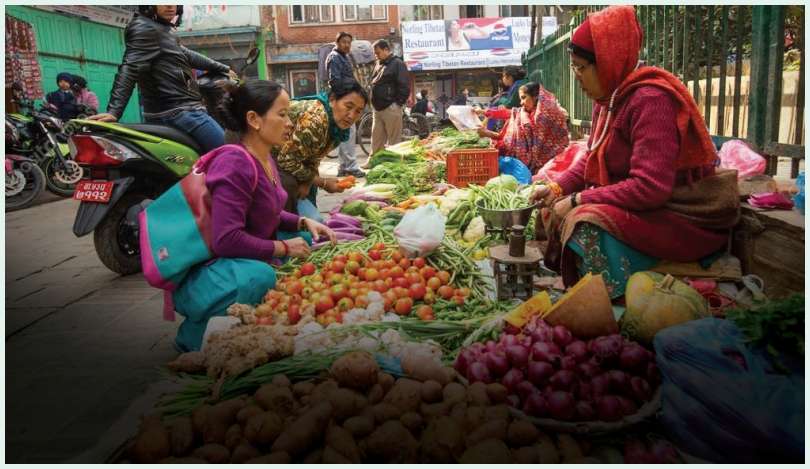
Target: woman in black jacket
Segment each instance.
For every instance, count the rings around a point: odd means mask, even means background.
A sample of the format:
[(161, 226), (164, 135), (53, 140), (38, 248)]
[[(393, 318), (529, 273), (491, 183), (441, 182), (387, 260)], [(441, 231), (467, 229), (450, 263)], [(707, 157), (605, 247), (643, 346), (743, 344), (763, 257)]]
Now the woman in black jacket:
[(106, 114), (92, 115), (91, 119), (114, 123), (120, 118), (130, 98), (136, 82), (141, 93), (145, 118), (146, 123), (172, 126), (191, 135), (205, 153), (224, 144), (224, 130), (206, 111), (191, 69), (225, 72), (235, 76), (228, 66), (212, 60), (181, 45), (174, 31), (182, 15), (182, 6), (170, 5), (160, 6), (142, 6), (127, 27), (125, 32), (126, 48), (123, 59), (115, 78)]

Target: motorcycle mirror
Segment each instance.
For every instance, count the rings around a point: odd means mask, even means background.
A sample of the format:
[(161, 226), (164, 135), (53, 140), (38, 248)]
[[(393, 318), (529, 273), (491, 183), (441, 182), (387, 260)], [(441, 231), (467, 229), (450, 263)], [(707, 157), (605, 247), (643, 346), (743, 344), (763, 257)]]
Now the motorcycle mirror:
[(246, 65), (250, 65), (254, 63), (258, 58), (259, 54), (259, 50), (258, 48), (254, 46), (250, 50), (246, 59)]

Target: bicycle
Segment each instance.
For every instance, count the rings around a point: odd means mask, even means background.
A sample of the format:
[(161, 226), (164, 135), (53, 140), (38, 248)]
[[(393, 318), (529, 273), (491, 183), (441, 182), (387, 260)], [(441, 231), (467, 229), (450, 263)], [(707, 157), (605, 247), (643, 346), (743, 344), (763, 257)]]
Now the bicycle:
[[(408, 140), (416, 137), (421, 138), (425, 138), (430, 134), (432, 127), (430, 120), (425, 115), (417, 113), (410, 113), (409, 109), (405, 108), (402, 117), (402, 140)], [(365, 154), (370, 156), (371, 148), (371, 140), (373, 120), (373, 113), (367, 110), (361, 117), (357, 125), (356, 139), (357, 143)]]

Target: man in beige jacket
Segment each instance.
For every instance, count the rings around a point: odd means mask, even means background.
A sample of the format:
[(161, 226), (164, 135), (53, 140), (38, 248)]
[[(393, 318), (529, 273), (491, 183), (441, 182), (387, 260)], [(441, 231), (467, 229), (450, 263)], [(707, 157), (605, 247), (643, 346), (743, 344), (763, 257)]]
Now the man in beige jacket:
[(373, 109), (373, 119), (371, 143), (373, 154), (386, 146), (394, 145), (401, 140), (403, 109), (410, 95), (410, 75), (403, 61), (392, 53), (389, 43), (382, 39), (375, 42), (373, 46), (374, 53), (378, 60), (372, 75), (371, 88), (371, 102)]

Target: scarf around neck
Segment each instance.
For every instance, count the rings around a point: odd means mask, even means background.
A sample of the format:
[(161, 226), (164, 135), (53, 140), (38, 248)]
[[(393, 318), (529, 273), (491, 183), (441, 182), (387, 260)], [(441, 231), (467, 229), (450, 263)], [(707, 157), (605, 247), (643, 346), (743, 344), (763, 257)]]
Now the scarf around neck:
[(332, 141), (339, 144), (348, 141), (350, 134), (350, 129), (342, 129), (338, 127), (334, 119), (330, 102), (327, 94), (322, 92), (318, 94), (293, 99), (296, 101), (313, 100), (318, 101), (323, 105), (328, 117), (329, 132), (329, 136)]

